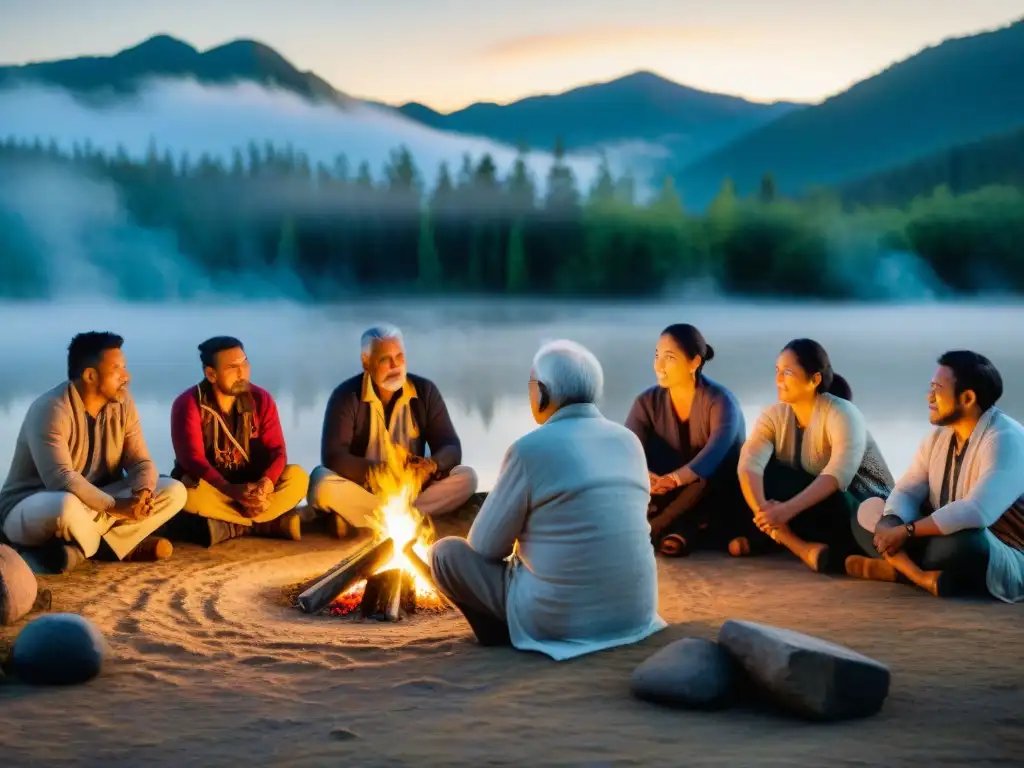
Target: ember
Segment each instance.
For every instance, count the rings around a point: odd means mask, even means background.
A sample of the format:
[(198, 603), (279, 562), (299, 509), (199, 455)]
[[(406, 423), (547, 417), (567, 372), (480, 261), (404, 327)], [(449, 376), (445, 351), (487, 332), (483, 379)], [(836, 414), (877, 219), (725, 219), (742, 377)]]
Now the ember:
[(420, 490), (422, 478), (407, 462), (407, 453), (389, 443), (381, 470), (371, 473), (369, 484), (381, 501), (372, 526), (376, 537), (349, 557), (339, 563), (299, 596), (297, 603), (306, 613), (318, 613), (324, 610), (331, 615), (345, 616), (357, 614), (364, 618), (395, 621), (418, 610), (447, 610), (449, 603), (433, 584), (429, 569), (423, 561), (433, 537), (433, 525), (411, 505)]

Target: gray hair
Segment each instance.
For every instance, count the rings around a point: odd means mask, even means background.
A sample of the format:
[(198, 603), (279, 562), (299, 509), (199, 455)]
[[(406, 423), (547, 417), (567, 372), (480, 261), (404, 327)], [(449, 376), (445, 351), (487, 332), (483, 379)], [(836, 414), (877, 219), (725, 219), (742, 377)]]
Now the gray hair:
[(404, 338), (401, 331), (397, 326), (385, 323), (371, 327), (362, 334), (360, 342), (361, 348), (361, 354), (368, 355), (372, 352), (372, 348), (374, 343), (385, 340), (397, 340), (404, 345)]
[(535, 378), (545, 386), (554, 405), (561, 406), (576, 403), (595, 403), (602, 396), (604, 379), (602, 367), (595, 355), (582, 345), (569, 340), (556, 340), (544, 344), (536, 354), (533, 361), (533, 373)]

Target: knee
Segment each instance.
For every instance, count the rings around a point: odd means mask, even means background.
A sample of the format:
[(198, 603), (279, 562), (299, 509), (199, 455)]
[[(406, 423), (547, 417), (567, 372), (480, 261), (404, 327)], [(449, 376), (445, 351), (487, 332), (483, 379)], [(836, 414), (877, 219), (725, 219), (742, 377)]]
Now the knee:
[(885, 500), (878, 497), (872, 497), (864, 501), (858, 506), (856, 516), (856, 523), (865, 530), (873, 533), (881, 520), (885, 515)]
[(898, 528), (907, 524), (899, 516), (892, 514), (885, 514), (879, 519), (875, 528), (878, 529), (883, 529)]
[(284, 469), (278, 483), (287, 482), (290, 488), (294, 488), (295, 492), (300, 498), (308, 495), (311, 488), (311, 479), (309, 474), (301, 467), (297, 465), (287, 465)]
[(307, 503), (312, 507), (316, 509), (323, 509), (327, 507), (324, 491), (329, 477), (335, 474), (321, 466), (317, 466), (310, 475), (307, 481), (308, 486), (307, 495)]
[(454, 536), (449, 536), (439, 540), (432, 545), (428, 554), (429, 565), (432, 573), (435, 577), (439, 574), (450, 568), (452, 563), (456, 561), (470, 548), (466, 539)]
[(163, 476), (159, 478), (154, 495), (157, 502), (165, 505), (168, 510), (179, 511), (185, 506), (188, 498), (188, 490), (182, 482), (171, 478)]
[(477, 472), (471, 467), (463, 465), (459, 467), (453, 475), (459, 478), (467, 495), (470, 496), (476, 493), (479, 481)]
[(86, 508), (82, 501), (72, 493), (61, 492), (57, 504), (57, 524), (58, 532), (62, 533), (82, 522), (92, 522), (95, 514)]

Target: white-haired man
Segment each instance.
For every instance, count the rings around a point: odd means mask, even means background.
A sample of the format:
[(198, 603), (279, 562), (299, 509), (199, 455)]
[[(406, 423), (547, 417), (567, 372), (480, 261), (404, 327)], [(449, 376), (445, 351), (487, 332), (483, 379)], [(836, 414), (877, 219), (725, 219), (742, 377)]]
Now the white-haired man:
[(379, 502), (368, 486), (368, 473), (384, 460), (387, 440), (405, 450), (423, 479), (422, 489), (414, 504), (421, 513), (432, 518), (451, 512), (465, 504), (477, 489), (477, 475), (470, 467), (462, 466), (462, 446), (443, 399), (434, 382), (407, 372), (403, 334), (396, 326), (384, 325), (368, 329), (361, 337), (362, 372), (340, 384), (329, 398), (324, 419), (321, 444), (321, 465), (311, 473), (308, 501), (311, 507), (332, 514), (336, 535), (343, 536), (352, 528), (369, 528)]
[(603, 387), (603, 371), (593, 354), (574, 342), (558, 341), (546, 345), (536, 354), (528, 386), (533, 417), (541, 427), (516, 441), (507, 451), (499, 478), (465, 538), (448, 537), (436, 542), (430, 553), (431, 572), (439, 588), (461, 609), (482, 645), (510, 644), (521, 650), (537, 651), (559, 660), (639, 641), (667, 626), (658, 613), (657, 571), (647, 518), (650, 484), (644, 452), (638, 438), (627, 428), (604, 418), (595, 404)]

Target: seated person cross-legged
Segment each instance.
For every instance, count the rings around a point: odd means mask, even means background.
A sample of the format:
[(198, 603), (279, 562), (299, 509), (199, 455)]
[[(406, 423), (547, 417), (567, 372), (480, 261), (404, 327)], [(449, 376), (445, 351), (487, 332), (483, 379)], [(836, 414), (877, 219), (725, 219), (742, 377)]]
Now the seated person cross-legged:
[(642, 640), (667, 626), (658, 614), (657, 568), (646, 516), (650, 487), (643, 451), (636, 436), (624, 427), (604, 418), (596, 406), (604, 378), (599, 363), (589, 351), (566, 340), (544, 346), (536, 356), (529, 384), (531, 407), (539, 428), (516, 441), (507, 451), (499, 478), (473, 523), (467, 539), (447, 536), (434, 544), (429, 555), (431, 573), (439, 589), (461, 610), (482, 645), (510, 645), (561, 660)]
[(703, 375), (704, 365), (711, 360), (715, 352), (693, 325), (679, 324), (667, 327), (659, 337), (653, 364), (658, 384), (637, 397), (626, 419), (626, 426), (637, 435), (644, 449), (651, 481), (651, 502), (648, 510), (652, 541), (659, 554), (678, 557), (696, 549), (726, 549), (731, 539), (747, 531), (750, 519), (738, 485), (737, 461), (745, 435), (744, 417), (737, 401), (730, 391)]
[(956, 350), (940, 356), (928, 396), (931, 423), (936, 427), (922, 442), (909, 470), (900, 478), (888, 499), (873, 498), (863, 502), (858, 513), (864, 550), (871, 556), (850, 556), (845, 563), (848, 575), (884, 581), (906, 580), (937, 596), (985, 593), (1009, 603), (1024, 601), (1024, 427), (995, 406), (1004, 391), (1001, 376), (989, 359), (973, 351)]
[(887, 495), (895, 482), (859, 410), (851, 402), (852, 393), (846, 381), (834, 372), (826, 351), (814, 340), (798, 339), (789, 343), (776, 360), (776, 384), (780, 402), (767, 408), (758, 419), (740, 454), (739, 467), (740, 483), (758, 529), (730, 543), (730, 553), (737, 556), (771, 549), (772, 540), (790, 550), (814, 571), (843, 572), (845, 558), (860, 551), (855, 535), (857, 507), (861, 501), (875, 495)]
[(29, 407), (17, 439), (11, 465), (0, 493), (0, 529), (3, 539), (18, 547), (32, 550), (36, 560), (44, 569), (67, 573), (92, 556), (123, 561), (149, 561), (167, 559), (173, 552), (171, 541), (152, 534), (179, 513), (185, 500), (185, 488), (174, 479), (159, 476), (146, 444), (136, 405), (127, 388), (130, 380), (120, 336), (102, 331), (77, 334), (68, 348), (68, 380), (42, 395)]
[(307, 494), (309, 478), (301, 467), (287, 464), (286, 446), (277, 407), (269, 392), (250, 383), (250, 364), (241, 341), (232, 337), (213, 337), (198, 345), (205, 378), (176, 398), (171, 411), (171, 433), (176, 459), (174, 473), (189, 488), (184, 513), (170, 523), (167, 533), (208, 547), (247, 534), (294, 540), (301, 539), (301, 520), (295, 508)]
[(472, 468), (461, 465), (462, 447), (439, 389), (428, 379), (407, 373), (403, 335), (398, 328), (388, 325), (368, 329), (361, 338), (361, 360), (364, 372), (340, 384), (329, 398), (324, 419), (321, 446), (321, 465), (312, 472), (308, 500), (310, 506), (329, 515), (340, 538), (354, 529), (371, 527), (379, 501), (369, 486), (370, 471), (386, 460), (388, 443), (397, 447), (424, 481), (413, 505), (426, 517), (437, 517), (454, 511), (466, 503), (477, 489), (477, 476)]

